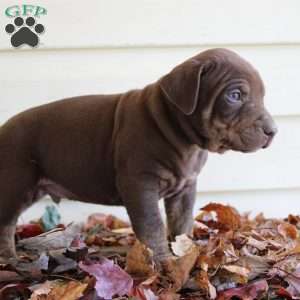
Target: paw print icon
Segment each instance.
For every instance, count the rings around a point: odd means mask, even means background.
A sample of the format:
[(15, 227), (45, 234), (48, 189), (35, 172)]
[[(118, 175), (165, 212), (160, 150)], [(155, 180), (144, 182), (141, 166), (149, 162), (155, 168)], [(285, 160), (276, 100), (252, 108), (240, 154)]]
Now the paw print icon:
[(39, 43), (39, 35), (43, 33), (45, 29), (44, 25), (40, 24), (36, 24), (36, 20), (32, 17), (28, 17), (25, 21), (22, 17), (16, 17), (14, 20), (14, 24), (7, 24), (5, 28), (6, 32), (11, 35), (11, 42), (12, 46), (16, 48), (21, 46), (23, 45), (27, 45), (32, 47), (36, 47)]

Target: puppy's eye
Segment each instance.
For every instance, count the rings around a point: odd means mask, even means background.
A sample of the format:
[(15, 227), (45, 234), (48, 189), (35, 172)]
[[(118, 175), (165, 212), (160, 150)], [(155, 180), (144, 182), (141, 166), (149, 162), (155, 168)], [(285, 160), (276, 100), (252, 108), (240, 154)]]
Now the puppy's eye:
[(225, 96), (227, 101), (231, 103), (236, 103), (241, 101), (241, 91), (238, 89), (233, 89), (235, 90), (228, 91)]

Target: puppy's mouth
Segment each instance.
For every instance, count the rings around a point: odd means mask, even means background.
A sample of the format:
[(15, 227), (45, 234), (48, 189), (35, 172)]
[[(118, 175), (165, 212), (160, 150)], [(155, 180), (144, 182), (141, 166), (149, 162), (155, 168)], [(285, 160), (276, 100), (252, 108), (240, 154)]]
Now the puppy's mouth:
[(271, 144), (274, 138), (274, 136), (269, 136), (267, 139), (267, 143), (266, 141), (265, 146), (264, 144), (262, 148), (264, 149), (268, 148)]
[(252, 153), (257, 151), (260, 149), (264, 149), (270, 146), (271, 142), (272, 144), (273, 137), (270, 137), (262, 133), (260, 135), (258, 130), (253, 134), (249, 135), (245, 135), (241, 134), (230, 144), (230, 148), (231, 150), (240, 152), (245, 153)]
[(219, 147), (216, 152), (220, 154), (223, 154), (229, 150), (231, 150), (231, 146), (228, 142), (224, 141), (222, 141)]
[(240, 134), (236, 134), (232, 140), (228, 138), (219, 139), (221, 140), (210, 138), (206, 138), (202, 139), (202, 148), (214, 153), (224, 154), (226, 152), (230, 150), (245, 153), (250, 153), (255, 152), (260, 149), (268, 148), (274, 138), (264, 135), (260, 135), (256, 136), (256, 137), (252, 135), (244, 137)]
[(257, 151), (260, 149), (265, 149), (269, 147), (273, 141), (274, 135), (265, 134), (262, 128), (248, 128), (248, 130), (237, 133), (232, 134), (224, 138), (219, 139), (207, 138), (203, 139), (203, 145), (202, 143), (203, 148), (211, 152), (222, 154), (229, 150), (241, 152), (246, 153), (252, 153)]
[(224, 140), (218, 141), (220, 142), (215, 142), (207, 138), (206, 138), (203, 143), (202, 147), (207, 150), (214, 153), (224, 154), (227, 151), (232, 149), (230, 143)]
[(217, 153), (222, 154), (223, 154), (229, 150), (231, 149), (229, 148), (224, 146), (220, 146), (217, 151)]

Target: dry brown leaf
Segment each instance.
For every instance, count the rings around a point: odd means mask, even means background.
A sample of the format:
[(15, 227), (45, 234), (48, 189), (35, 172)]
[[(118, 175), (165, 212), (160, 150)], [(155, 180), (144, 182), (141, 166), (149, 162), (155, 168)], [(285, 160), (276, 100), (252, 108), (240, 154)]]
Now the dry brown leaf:
[(292, 256), (288, 256), (284, 259), (273, 265), (271, 269), (269, 270), (268, 275), (271, 276), (278, 276), (284, 278), (288, 275), (291, 274), (292, 274), (298, 269), (300, 269), (300, 259), (299, 255), (294, 255)]
[(13, 271), (9, 271), (3, 270), (4, 271), (0, 271), (0, 282), (7, 282), (5, 283), (11, 282), (15, 282), (20, 281), (24, 278), (22, 276), (17, 273)]
[(139, 300), (157, 300), (160, 298), (154, 294), (152, 290), (148, 288), (144, 288), (143, 286), (138, 286), (134, 288), (133, 288), (130, 294), (134, 299)]
[(292, 274), (288, 274), (284, 279), (289, 285), (286, 290), (293, 298), (294, 299), (299, 299), (300, 297), (300, 268), (298, 267)]
[(146, 278), (151, 276), (155, 273), (154, 268), (155, 267), (153, 259), (153, 254), (152, 250), (148, 248), (143, 244), (139, 241), (137, 240), (133, 247), (130, 249), (127, 255), (126, 260), (126, 266), (125, 270), (130, 274), (136, 277), (144, 277)]
[[(44, 300), (77, 300), (82, 296), (88, 285), (87, 283), (83, 283), (76, 281), (69, 281), (71, 282), (63, 283), (59, 283), (54, 286), (51, 291), (46, 298), (41, 298)], [(36, 299), (39, 300), (39, 298)]]
[(174, 291), (166, 290), (164, 290), (164, 292), (163, 290), (159, 296), (159, 300), (178, 300), (180, 299), (180, 295), (175, 293)]
[(199, 221), (195, 221), (194, 223), (193, 232), (193, 237), (197, 239), (202, 239), (200, 238), (206, 237), (211, 233), (211, 229), (206, 225), (203, 223)]
[(222, 267), (224, 269), (229, 272), (234, 273), (235, 273), (241, 276), (246, 277), (248, 278), (250, 271), (248, 268), (243, 267), (236, 265), (226, 265)]
[(172, 250), (175, 255), (180, 257), (186, 255), (191, 249), (194, 245), (194, 242), (185, 234), (180, 235), (175, 237), (175, 242), (171, 242), (171, 246)]
[(296, 226), (300, 223), (300, 217), (298, 216), (294, 216), (296, 215), (289, 214), (287, 219), (288, 223), (292, 224)]
[(42, 234), (31, 238), (20, 240), (18, 244), (24, 248), (30, 250), (37, 250), (40, 252), (44, 252), (49, 250), (60, 249), (69, 247), (76, 236), (81, 233), (82, 225), (80, 224), (72, 224), (64, 229), (60, 229), (58, 228)]
[(205, 250), (202, 248), (202, 254), (204, 251), (206, 258), (206, 264), (207, 262), (209, 268), (215, 268), (217, 269), (221, 265), (232, 263), (232, 262), (237, 260), (239, 258), (237, 258), (231, 242), (227, 240), (224, 236), (216, 237), (214, 237), (209, 240), (207, 246)]
[(165, 260), (162, 262), (162, 266), (163, 270), (168, 277), (169, 277), (173, 284), (172, 288), (175, 290), (178, 290), (185, 284), (189, 277), (189, 274), (196, 262), (199, 254), (199, 250), (197, 246), (193, 245), (190, 249), (188, 253), (181, 257), (176, 258), (176, 257), (169, 258)]
[(84, 228), (86, 230), (88, 230), (96, 226), (96, 225), (100, 225), (107, 229), (113, 230), (116, 229), (127, 228), (130, 226), (128, 222), (125, 222), (116, 217), (112, 215), (108, 215), (101, 213), (95, 213), (91, 215), (90, 215)]
[(296, 244), (295, 246), (290, 249), (286, 249), (288, 250), (282, 252), (277, 255), (278, 260), (280, 260), (287, 256), (300, 254), (300, 244)]
[(192, 278), (186, 283), (184, 287), (195, 291), (199, 290), (206, 294), (209, 300), (210, 299), (215, 299), (217, 295), (217, 293), (216, 289), (211, 283), (209, 279), (209, 277), (206, 271), (201, 270), (196, 272)]
[(250, 236), (247, 241), (247, 245), (256, 248), (261, 251), (265, 250), (268, 246), (268, 241), (260, 241)]
[(293, 225), (285, 222), (278, 225), (278, 230), (279, 234), (280, 234), (285, 238), (290, 238), (294, 240), (298, 237), (298, 232), (296, 226)]
[[(230, 206), (215, 203), (211, 203), (201, 208), (202, 213), (199, 214), (196, 218), (196, 220), (201, 222), (212, 228), (218, 229), (222, 231), (235, 230), (236, 230), (240, 227), (241, 221), (241, 217), (235, 209)], [(207, 212), (211, 213), (212, 218), (211, 219), (207, 218)]]
[(47, 299), (48, 296), (52, 289), (57, 283), (57, 281), (45, 281), (44, 283), (35, 285), (30, 287), (30, 290), (33, 292), (29, 300), (38, 300)]
[(127, 234), (125, 235), (134, 234), (134, 232), (132, 228), (130, 227), (126, 227), (128, 228), (121, 228), (110, 230), (114, 233), (121, 234)]
[(218, 277), (224, 288), (228, 285), (234, 284), (235, 285), (240, 284), (244, 284), (248, 283), (248, 282), (250, 271), (249, 269), (236, 265), (224, 265), (226, 266), (222, 266), (218, 272)]
[[(250, 271), (248, 275), (250, 281), (251, 280), (261, 275), (266, 274), (270, 267), (274, 262), (267, 258), (269, 257), (262, 256), (252, 255), (249, 253), (246, 255), (244, 255), (240, 257), (238, 262), (243, 266), (247, 267)], [(244, 251), (244, 253), (248, 253), (246, 252)]]

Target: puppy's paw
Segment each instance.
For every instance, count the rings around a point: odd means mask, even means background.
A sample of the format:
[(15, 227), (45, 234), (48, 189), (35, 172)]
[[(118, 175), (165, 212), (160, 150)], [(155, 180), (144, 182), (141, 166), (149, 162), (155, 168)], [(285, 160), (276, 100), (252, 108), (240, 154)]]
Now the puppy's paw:
[(17, 256), (13, 257), (10, 257), (0, 256), (0, 265), (9, 265), (14, 266), (18, 263), (18, 259)]
[(12, 249), (3, 247), (0, 251), (0, 264), (9, 264), (14, 265), (17, 261), (18, 260), (16, 252)]

